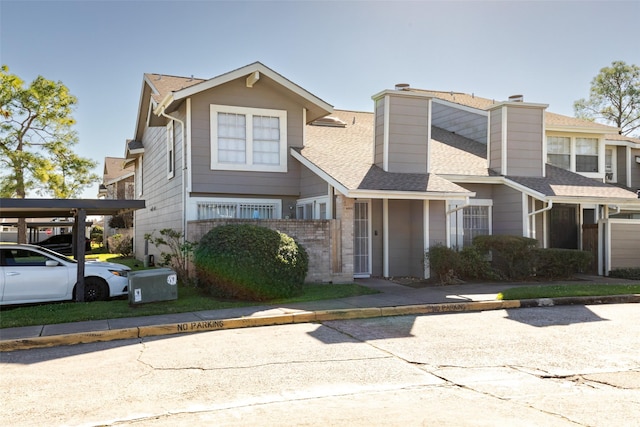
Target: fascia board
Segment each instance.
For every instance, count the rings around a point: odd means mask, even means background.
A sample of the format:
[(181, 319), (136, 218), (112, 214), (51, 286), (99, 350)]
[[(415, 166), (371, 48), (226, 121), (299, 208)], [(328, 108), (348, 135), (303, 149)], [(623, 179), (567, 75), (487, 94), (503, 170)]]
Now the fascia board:
[(135, 175), (134, 171), (129, 173), (105, 182), (105, 185), (108, 185), (113, 184), (120, 181)]
[[(173, 92), (171, 102), (180, 100), (201, 92), (240, 78), (257, 71), (273, 80), (282, 86), (321, 108), (329, 114), (333, 112), (333, 106), (329, 104), (272, 70), (260, 63), (257, 62), (241, 68), (221, 75), (181, 90)], [(165, 101), (168, 97), (159, 105), (166, 105)]]
[(387, 89), (372, 95), (371, 99), (375, 101), (387, 95), (410, 97), (428, 99), (434, 99), (434, 97), (430, 95), (422, 93), (413, 92), (409, 90), (410, 91), (400, 90), (393, 90)]
[(363, 190), (362, 190), (350, 190), (346, 195), (351, 198), (389, 199), (431, 200), (459, 200), (462, 198), (472, 198), (476, 196), (476, 192), (418, 192), (396, 191)]
[(544, 109), (548, 108), (549, 104), (544, 104), (534, 103), (522, 102), (505, 101), (494, 104), (487, 108), (488, 111), (494, 110), (503, 106), (506, 106), (520, 108), (539, 108)]
[[(144, 100), (145, 101), (144, 97), (145, 89), (145, 85), (149, 86), (150, 90), (157, 95), (158, 93), (154, 86), (151, 82), (146, 75), (143, 75), (143, 81), (140, 94), (139, 105), (137, 112), (137, 116), (134, 131), (135, 138), (133, 139), (138, 139), (138, 135), (137, 135), (141, 120), (141, 113)], [(152, 97), (150, 97), (152, 101), (153, 103)]]
[(622, 205), (628, 208), (640, 209), (640, 199), (617, 198), (605, 197), (596, 198), (598, 197), (562, 196), (550, 196), (546, 198), (556, 203), (579, 204), (590, 204), (613, 205)]
[(607, 129), (586, 127), (573, 126), (565, 125), (567, 126), (559, 125), (552, 125), (546, 124), (546, 131), (559, 132), (577, 133), (581, 133), (602, 134), (602, 135), (611, 134), (613, 129), (611, 128)]

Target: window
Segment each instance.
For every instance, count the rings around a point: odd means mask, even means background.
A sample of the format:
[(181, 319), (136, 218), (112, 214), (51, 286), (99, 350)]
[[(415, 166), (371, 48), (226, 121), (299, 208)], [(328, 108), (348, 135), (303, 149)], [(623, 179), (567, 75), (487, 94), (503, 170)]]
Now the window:
[(199, 220), (212, 219), (252, 219), (256, 220), (261, 219), (279, 219), (281, 215), (281, 202), (272, 200), (253, 200), (219, 199), (221, 200), (201, 201), (197, 201), (197, 214), (196, 218)]
[(607, 147), (605, 150), (605, 178), (607, 182), (617, 182), (616, 165), (616, 147)]
[(286, 172), (287, 168), (287, 115), (286, 111), (215, 105), (211, 105), (211, 169), (277, 172)]
[(135, 172), (136, 186), (138, 190), (137, 191), (139, 197), (143, 195), (143, 156), (141, 155), (142, 156), (138, 157), (137, 163), (137, 167)]
[(463, 246), (469, 246), (472, 244), (473, 238), (479, 235), (490, 235), (489, 218), (489, 206), (470, 206), (463, 209)]
[(296, 218), (308, 220), (317, 219), (328, 219), (327, 216), (328, 196), (323, 196), (321, 197), (307, 198), (298, 200), (296, 206)]
[(167, 125), (167, 178), (170, 179), (175, 176), (175, 138), (173, 121), (170, 121)]
[(572, 171), (585, 174), (601, 172), (599, 164), (599, 139), (592, 137), (549, 136), (547, 139), (547, 162), (555, 166)]
[(558, 167), (569, 170), (570, 168), (570, 137), (549, 137), (547, 141), (547, 162)]
[(479, 235), (488, 235), (492, 234), (491, 220), (492, 210), (492, 200), (488, 199), (476, 199), (470, 201), (468, 206), (464, 206), (462, 201), (453, 202), (449, 206), (450, 247), (457, 249), (461, 249), (472, 244), (474, 238)]
[(598, 172), (598, 139), (594, 138), (576, 138), (576, 172)]

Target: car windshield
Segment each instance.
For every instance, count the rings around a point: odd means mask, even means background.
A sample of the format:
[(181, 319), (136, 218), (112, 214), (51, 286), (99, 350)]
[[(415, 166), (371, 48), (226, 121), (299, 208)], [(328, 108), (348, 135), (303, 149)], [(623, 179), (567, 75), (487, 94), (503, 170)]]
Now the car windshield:
[(54, 258), (60, 259), (60, 260), (68, 262), (77, 263), (77, 261), (71, 258), (59, 253), (55, 252), (44, 247), (38, 247), (38, 250), (45, 252), (50, 256)]

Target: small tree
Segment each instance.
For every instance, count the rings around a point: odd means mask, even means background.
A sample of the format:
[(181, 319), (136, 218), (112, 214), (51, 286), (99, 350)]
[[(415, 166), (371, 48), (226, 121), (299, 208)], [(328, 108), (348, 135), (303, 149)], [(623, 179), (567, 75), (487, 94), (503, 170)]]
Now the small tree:
[[(59, 198), (69, 198), (77, 196), (85, 188), (98, 181), (99, 177), (89, 171), (97, 165), (94, 161), (80, 157), (73, 153), (72, 148), (78, 142), (76, 132), (71, 129), (75, 122), (71, 114), (77, 100), (61, 82), (54, 82), (39, 75), (27, 88), (19, 77), (9, 73), (8, 67), (3, 65), (0, 69), (0, 196), (5, 197), (25, 198), (30, 191)], [(18, 221), (18, 242), (26, 243), (26, 224), (23, 218)]]
[(628, 65), (622, 61), (614, 61), (611, 66), (602, 68), (597, 76), (592, 80), (589, 99), (580, 99), (574, 102), (574, 109), (576, 116), (583, 119), (600, 121), (620, 128), (620, 133), (624, 135), (630, 135), (640, 129), (640, 67), (636, 65)]
[(155, 236), (155, 231), (149, 234), (145, 234), (144, 238), (150, 243), (157, 247), (166, 246), (169, 248), (169, 252), (161, 252), (161, 260), (157, 263), (162, 266), (169, 266), (175, 270), (180, 281), (185, 284), (190, 283), (189, 272), (188, 267), (195, 245), (191, 242), (184, 240), (184, 234), (172, 229), (163, 229), (159, 231), (160, 236)]

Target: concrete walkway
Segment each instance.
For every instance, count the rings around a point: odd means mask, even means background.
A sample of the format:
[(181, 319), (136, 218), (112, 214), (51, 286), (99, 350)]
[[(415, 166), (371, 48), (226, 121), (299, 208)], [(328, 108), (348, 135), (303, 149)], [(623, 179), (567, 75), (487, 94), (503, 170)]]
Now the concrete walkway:
[[(562, 298), (518, 301), (498, 301), (495, 296), (503, 290), (517, 286), (530, 286), (538, 283), (477, 283), (442, 286), (428, 286), (417, 288), (398, 284), (388, 280), (372, 278), (355, 281), (360, 284), (378, 291), (380, 293), (338, 299), (278, 305), (268, 305), (151, 316), (100, 320), (59, 324), (0, 329), (0, 351), (10, 351), (32, 348), (147, 337), (151, 336), (292, 323), (317, 322), (329, 320), (416, 314), (486, 310), (567, 304), (585, 304), (631, 302), (640, 302), (640, 295), (605, 297)], [(640, 283), (636, 281), (589, 276), (578, 276), (576, 282), (557, 282), (562, 283)]]

